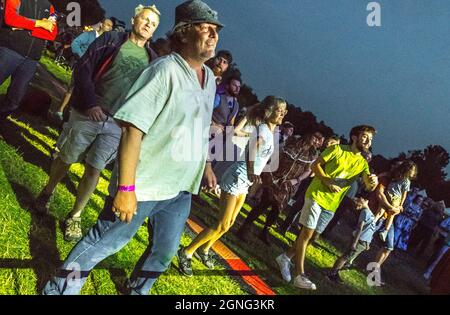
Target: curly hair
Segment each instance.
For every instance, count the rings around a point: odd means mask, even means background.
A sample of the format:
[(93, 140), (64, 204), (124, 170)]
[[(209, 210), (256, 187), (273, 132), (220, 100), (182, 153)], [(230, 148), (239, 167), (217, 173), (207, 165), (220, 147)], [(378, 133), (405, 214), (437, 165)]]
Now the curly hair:
[[(411, 160), (407, 160), (400, 163), (393, 168), (391, 172), (391, 176), (392, 180), (396, 181), (406, 179), (414, 179), (417, 175), (418, 168), (416, 164), (412, 161)], [(416, 169), (416, 174), (412, 177), (414, 178), (409, 178), (409, 174), (412, 169)]]

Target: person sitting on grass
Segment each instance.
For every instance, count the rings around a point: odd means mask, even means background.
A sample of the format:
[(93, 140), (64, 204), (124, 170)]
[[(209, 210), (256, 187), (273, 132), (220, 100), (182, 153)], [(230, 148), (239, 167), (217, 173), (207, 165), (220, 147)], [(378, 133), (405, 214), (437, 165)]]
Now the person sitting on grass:
[(368, 200), (360, 197), (353, 199), (356, 210), (360, 211), (357, 227), (353, 233), (354, 236), (352, 244), (346, 253), (337, 259), (332, 268), (326, 276), (333, 282), (343, 283), (343, 281), (340, 277), (339, 272), (341, 270), (346, 266), (350, 266), (353, 262), (361, 253), (370, 249), (370, 244), (373, 238), (373, 236), (376, 230), (376, 225), (374, 221), (375, 217), (369, 207)]
[[(379, 192), (384, 195), (379, 197), (383, 199), (386, 198), (385, 203), (389, 208), (388, 210), (398, 209), (399, 213), (403, 211), (403, 205), (410, 189), (411, 180), (417, 177), (417, 167), (415, 163), (409, 160), (407, 160), (394, 167), (390, 174), (391, 179), (387, 189)], [(396, 213), (385, 211), (387, 210), (381, 203), (374, 218), (376, 223), (386, 212), (387, 216), (385, 223), (385, 227), (384, 230), (380, 232), (380, 236), (383, 241), (385, 241), (389, 230), (392, 225)]]
[(243, 205), (250, 186), (260, 182), (260, 175), (272, 155), (274, 151), (274, 133), (277, 126), (281, 124), (286, 113), (287, 104), (283, 99), (272, 96), (267, 96), (259, 106), (259, 110), (253, 112), (248, 118), (253, 126), (257, 120), (262, 121), (255, 129), (247, 147), (248, 151), (246, 161), (238, 161), (229, 167), (223, 175), (220, 181), (220, 186), (222, 190), (220, 201), (220, 216), (218, 221), (213, 227), (204, 229), (187, 247), (181, 247), (178, 252), (179, 267), (181, 272), (185, 275), (189, 276), (193, 275), (191, 260), (194, 253), (208, 268), (212, 269), (214, 265), (209, 254), (210, 247), (225, 233), (230, 229), (234, 222)]

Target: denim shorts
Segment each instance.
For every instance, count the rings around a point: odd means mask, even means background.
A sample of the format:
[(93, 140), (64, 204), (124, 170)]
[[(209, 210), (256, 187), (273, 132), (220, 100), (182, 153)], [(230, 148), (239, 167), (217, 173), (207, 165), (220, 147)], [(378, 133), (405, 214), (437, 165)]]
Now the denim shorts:
[(108, 116), (107, 120), (103, 122), (96, 122), (91, 120), (86, 116), (73, 109), (70, 115), (70, 119), (65, 125), (56, 146), (58, 147), (61, 160), (67, 164), (71, 164), (85, 160), (90, 165), (96, 169), (102, 170), (111, 162), (116, 158), (121, 136), (121, 129), (114, 120), (113, 118)]
[(249, 181), (247, 175), (247, 171), (246, 162), (241, 161), (235, 163), (228, 168), (223, 174), (219, 184), (222, 190), (232, 195), (237, 196), (244, 194), (248, 194), (249, 187), (253, 184)]
[(310, 198), (305, 198), (304, 205), (301, 211), (299, 223), (307, 228), (315, 230), (317, 233), (321, 234), (325, 229), (334, 216), (334, 212), (324, 209), (320, 206), (317, 202)]
[[(387, 235), (386, 239), (384, 243), (384, 247), (388, 250), (393, 251), (394, 249), (395, 232), (395, 228), (394, 224), (392, 224), (387, 234)], [(385, 219), (383, 218), (377, 222), (377, 231), (380, 232), (384, 230), (385, 228)]]

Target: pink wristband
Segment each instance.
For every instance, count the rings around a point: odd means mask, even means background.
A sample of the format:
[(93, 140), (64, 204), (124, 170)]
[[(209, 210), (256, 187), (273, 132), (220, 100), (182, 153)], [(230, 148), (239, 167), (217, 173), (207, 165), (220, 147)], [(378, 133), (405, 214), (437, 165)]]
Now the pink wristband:
[(119, 191), (124, 192), (134, 192), (135, 190), (135, 185), (126, 186), (124, 185), (119, 185), (118, 188)]

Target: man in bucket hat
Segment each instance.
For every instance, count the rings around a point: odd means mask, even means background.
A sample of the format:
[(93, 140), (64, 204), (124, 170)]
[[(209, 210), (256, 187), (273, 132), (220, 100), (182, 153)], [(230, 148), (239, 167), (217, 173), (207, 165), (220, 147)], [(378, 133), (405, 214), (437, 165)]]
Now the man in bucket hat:
[[(210, 125), (215, 89), (215, 77), (211, 70), (203, 64), (214, 55), (218, 39), (218, 31), (223, 25), (218, 21), (217, 14), (201, 1), (196, 0), (184, 2), (176, 8), (176, 21), (170, 37), (173, 53), (157, 60), (144, 71), (134, 84), (124, 104), (113, 117), (120, 122), (123, 131), (116, 165), (109, 189), (110, 194), (96, 224), (74, 248), (54, 278), (45, 285), (44, 294), (78, 294), (91, 270), (105, 258), (116, 253), (129, 242), (147, 218), (152, 229), (152, 241), (137, 264), (128, 284), (131, 294), (142, 295), (147, 294), (157, 279), (168, 267), (177, 251), (182, 233), (190, 211), (191, 194), (197, 194), (203, 177), (211, 187), (215, 187), (216, 179), (210, 165), (205, 165), (208, 146), (208, 137), (194, 132), (189, 141), (173, 137), (173, 132), (179, 128), (194, 130), (199, 122), (206, 127)], [(192, 158), (174, 155), (173, 147), (188, 146), (182, 152), (191, 149)]]

